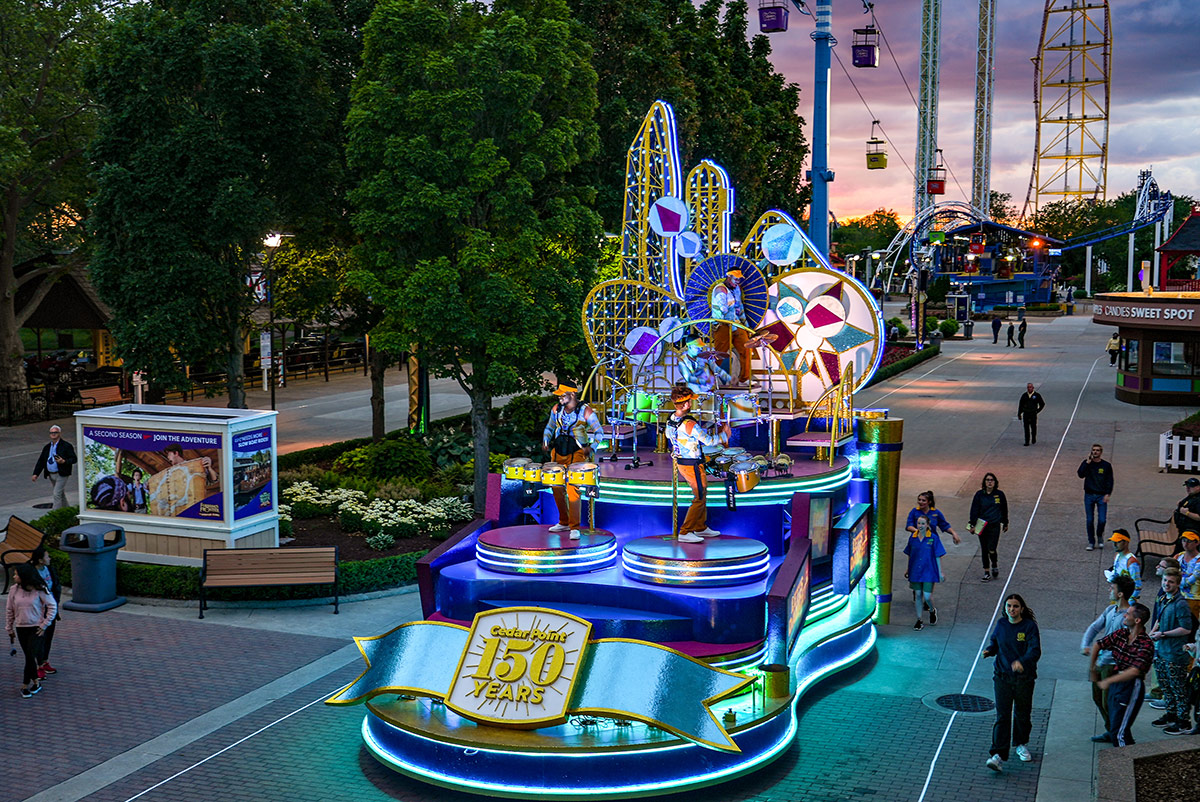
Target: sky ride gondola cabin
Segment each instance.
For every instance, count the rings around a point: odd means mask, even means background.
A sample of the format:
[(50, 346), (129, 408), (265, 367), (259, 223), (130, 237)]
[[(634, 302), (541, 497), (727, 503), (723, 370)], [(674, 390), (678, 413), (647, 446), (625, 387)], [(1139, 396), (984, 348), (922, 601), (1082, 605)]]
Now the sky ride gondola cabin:
[(787, 0), (759, 0), (759, 12), (760, 32), (765, 33), (786, 32), (788, 28), (788, 13)]
[(868, 170), (873, 170), (886, 169), (888, 161), (888, 155), (885, 140), (878, 138), (875, 134), (875, 128), (879, 123), (879, 121), (873, 121), (871, 136), (866, 142), (866, 161)]
[(926, 185), (926, 191), (928, 195), (945, 195), (946, 172), (946, 168), (940, 165), (930, 169)]
[(852, 45), (852, 63), (855, 68), (874, 68), (878, 66), (879, 46), (878, 47), (879, 32), (873, 25), (868, 27), (854, 30), (854, 37)]

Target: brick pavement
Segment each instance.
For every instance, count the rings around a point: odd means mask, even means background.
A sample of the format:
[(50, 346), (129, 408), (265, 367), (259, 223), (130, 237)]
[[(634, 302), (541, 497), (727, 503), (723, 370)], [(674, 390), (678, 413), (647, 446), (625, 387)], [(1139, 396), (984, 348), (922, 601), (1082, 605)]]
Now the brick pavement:
[(19, 696), (20, 654), (4, 663), (4, 681), (0, 686), (4, 726), (0, 728), (0, 754), (23, 756), (12, 766), (6, 766), (0, 789), (0, 802), (14, 802), (71, 777), (345, 645), (344, 641), (149, 617), (114, 611), (98, 615), (67, 611), (56, 632), (51, 659), (59, 672), (45, 680), (43, 692), (26, 701)]
[[(86, 798), (88, 802), (123, 802), (143, 792), (139, 802), (192, 802), (220, 797), (224, 802), (370, 802), (392, 800), (407, 802), (465, 802), (479, 798), (415, 782), (377, 763), (362, 746), (360, 731), (362, 708), (332, 709), (319, 702), (149, 792), (151, 787), (355, 678), (357, 666), (348, 666), (257, 711)], [(686, 795), (697, 802), (839, 802), (846, 800), (885, 802), (918, 798), (926, 770), (949, 714), (926, 707), (919, 699), (856, 692), (851, 685), (831, 683), (802, 704), (799, 735), (795, 744), (774, 764), (755, 774)], [(991, 725), (991, 716), (959, 716), (927, 798), (932, 802), (1001, 798), (1021, 802), (1034, 799), (1049, 709), (1035, 709), (1032, 748), (1036, 761), (1027, 765), (1012, 761), (1000, 777), (984, 768)], [(881, 751), (892, 756), (886, 763), (876, 760)]]

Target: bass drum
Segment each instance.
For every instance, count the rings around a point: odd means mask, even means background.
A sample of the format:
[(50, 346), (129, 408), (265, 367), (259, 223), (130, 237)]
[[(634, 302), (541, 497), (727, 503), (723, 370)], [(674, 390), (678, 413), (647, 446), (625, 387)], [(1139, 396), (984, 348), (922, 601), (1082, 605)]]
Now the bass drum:
[(741, 426), (757, 422), (760, 414), (758, 396), (751, 393), (742, 393), (726, 397), (726, 402), (728, 415), (731, 426)]

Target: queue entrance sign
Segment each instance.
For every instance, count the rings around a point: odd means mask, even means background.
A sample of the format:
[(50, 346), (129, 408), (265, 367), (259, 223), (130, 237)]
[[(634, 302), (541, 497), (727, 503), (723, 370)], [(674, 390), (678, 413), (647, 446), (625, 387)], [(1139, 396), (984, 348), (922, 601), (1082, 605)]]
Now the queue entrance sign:
[(126, 531), (126, 545), (118, 555), (122, 560), (181, 565), (201, 565), (204, 549), (278, 547), (278, 488), (276, 478), (276, 413), (272, 411), (129, 404), (76, 412), (76, 440), (80, 460), (77, 470), (81, 523), (117, 524)]

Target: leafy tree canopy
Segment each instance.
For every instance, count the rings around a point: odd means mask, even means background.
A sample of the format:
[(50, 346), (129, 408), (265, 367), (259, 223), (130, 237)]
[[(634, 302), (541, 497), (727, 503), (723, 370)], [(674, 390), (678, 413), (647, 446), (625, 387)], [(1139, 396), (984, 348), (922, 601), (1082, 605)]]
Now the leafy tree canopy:
[(902, 227), (896, 211), (880, 208), (870, 214), (844, 222), (832, 232), (831, 239), (840, 255), (846, 257), (858, 254), (865, 250), (876, 251), (885, 249)]
[(488, 452), (488, 410), (493, 396), (538, 388), (544, 370), (579, 373), (584, 367), (579, 311), (595, 270), (601, 228), (589, 206), (595, 193), (573, 171), (596, 150), (596, 87), (588, 49), (562, 0), (499, 0), (490, 6), (452, 0), (387, 0), (379, 3), (367, 27), (362, 70), (355, 83), (349, 128), (348, 164), (362, 180), (350, 197), (358, 209), (352, 220), (362, 242), (356, 249), (361, 269), (350, 280), (386, 309), (386, 318), (371, 340), (398, 352), (414, 343), (432, 374), (454, 377), (471, 397), (476, 450), (476, 504), (483, 504)]
[(92, 228), (97, 251), (91, 267), (98, 291), (114, 311), (113, 330), (121, 357), (164, 383), (181, 379), (177, 363), (208, 367), (223, 357), (229, 378), (230, 406), (243, 406), (242, 363), (245, 318), (251, 303), (247, 282), (249, 267), (264, 235), (284, 222), (319, 214), (336, 156), (335, 145), (321, 136), (329, 130), (330, 94), (311, 28), (294, 3), (271, 0), (168, 0), (154, 4), (128, 6), (116, 14), (95, 62), (91, 83), (106, 112), (90, 153), (98, 187), (93, 204)]
[(651, 104), (659, 98), (673, 104), (679, 134), (682, 162), (685, 171), (707, 157), (727, 168), (736, 191), (734, 238), (743, 235), (762, 212), (775, 207), (798, 215), (808, 202), (808, 189), (802, 182), (807, 146), (798, 112), (799, 87), (785, 82), (770, 62), (770, 44), (764, 34), (748, 39), (746, 1), (708, 0), (697, 8), (690, 0), (568, 0), (594, 50), (593, 60), (599, 79), (600, 152), (594, 164), (585, 166), (585, 173), (598, 190), (597, 208), (608, 231), (619, 231), (623, 214), (626, 152)]

